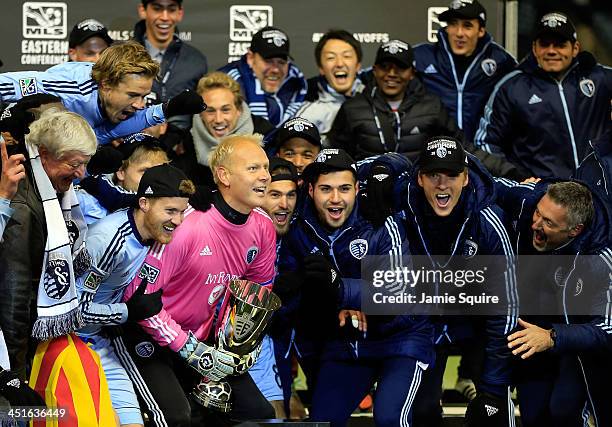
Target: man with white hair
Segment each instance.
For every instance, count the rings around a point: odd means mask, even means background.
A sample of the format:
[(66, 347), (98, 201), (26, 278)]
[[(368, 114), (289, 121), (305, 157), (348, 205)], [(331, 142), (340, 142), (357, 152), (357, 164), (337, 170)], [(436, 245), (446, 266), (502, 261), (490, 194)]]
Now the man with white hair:
[[(80, 324), (75, 280), (88, 266), (87, 252), (83, 250), (86, 227), (72, 185), (73, 180), (82, 178), (85, 174), (85, 166), (96, 150), (97, 141), (93, 130), (82, 117), (72, 112), (48, 110), (30, 126), (30, 132), (25, 139), (29, 159), (25, 162), (26, 176), (19, 184), (16, 195), (10, 203), (14, 213), (6, 225), (0, 246), (0, 293), (4, 296), (0, 301), (0, 327), (4, 333), (12, 370), (23, 379), (25, 374), (29, 334), (42, 341), (74, 331)], [(38, 316), (31, 312), (32, 301), (36, 298), (34, 290), (37, 290)]]

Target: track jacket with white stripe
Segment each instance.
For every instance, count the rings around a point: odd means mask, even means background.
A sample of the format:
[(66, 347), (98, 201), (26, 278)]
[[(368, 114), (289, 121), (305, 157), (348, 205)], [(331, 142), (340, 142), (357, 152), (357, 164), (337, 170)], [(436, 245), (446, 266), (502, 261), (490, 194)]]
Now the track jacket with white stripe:
[(101, 219), (89, 227), (86, 243), (87, 250), (92, 258), (91, 268), (82, 276), (76, 279), (76, 285), (80, 300), (80, 309), (86, 326), (78, 331), (79, 335), (91, 335), (98, 334), (104, 325), (117, 325), (125, 323), (128, 317), (128, 312), (126, 304), (122, 302), (124, 291), (129, 284), (137, 275), (149, 249), (148, 245), (143, 242), (134, 222), (133, 209), (124, 209), (111, 214)]
[[(612, 214), (599, 194), (592, 190), (595, 213), (593, 221), (576, 237), (567, 244), (555, 250), (542, 253), (535, 252), (532, 243), (533, 233), (531, 229), (533, 215), (538, 203), (545, 193), (550, 184), (560, 180), (555, 179), (543, 180), (537, 183), (521, 184), (501, 178), (496, 184), (497, 199), (500, 206), (511, 215), (513, 245), (519, 255), (539, 254), (542, 260), (533, 274), (543, 292), (549, 289), (563, 289), (557, 296), (560, 315), (547, 318), (545, 324), (536, 323), (545, 328), (553, 327), (557, 334), (554, 351), (559, 352), (569, 352), (604, 349), (612, 350)], [(521, 258), (519, 258), (517, 274), (520, 286), (533, 286), (534, 281), (522, 278)]]
[(91, 76), (91, 71), (94, 64), (87, 62), (68, 62), (51, 67), (44, 72), (30, 71), (9, 72), (0, 74), (0, 102), (5, 103), (15, 102), (26, 96), (43, 93), (59, 97), (64, 105), (68, 110), (83, 116), (94, 130), (99, 144), (106, 144), (117, 138), (129, 135), (166, 121), (161, 103), (135, 112), (131, 117), (117, 124), (111, 123), (106, 117), (104, 112), (101, 108), (98, 93), (98, 86)]
[(462, 75), (458, 71), (455, 57), (449, 45), (448, 36), (445, 29), (441, 28), (437, 33), (438, 41), (434, 44), (425, 43), (414, 46), (415, 68), (420, 75), (428, 91), (440, 97), (447, 110), (453, 115), (466, 140), (471, 142), (478, 127), (479, 120), (482, 114), (484, 106), (496, 83), (516, 66), (516, 60), (501, 46), (494, 42), (490, 34), (486, 33), (479, 41), (473, 54), (466, 59), (470, 61)]
[[(489, 266), (482, 290), (489, 295), (495, 295), (500, 298), (494, 312), (482, 317), (485, 321), (485, 358), (481, 377), (478, 383), (478, 389), (503, 396), (511, 382), (511, 354), (507, 346), (507, 337), (516, 327), (518, 315), (518, 298), (514, 270), (514, 253), (504, 224), (505, 218), (503, 212), (495, 203), (495, 190), (493, 178), (475, 157), (468, 155), (468, 165), (469, 182), (462, 192), (461, 198), (452, 214), (457, 222), (454, 228), (456, 234), (447, 236), (433, 235), (445, 219), (425, 212), (431, 209), (417, 180), (418, 167), (414, 167), (406, 184), (408, 189), (401, 193), (403, 198), (407, 193), (406, 206), (404, 210), (410, 250), (413, 255), (425, 255), (439, 267), (445, 264), (451, 255), (458, 260), (464, 259), (466, 271), (475, 269), (480, 256), (498, 256), (493, 264)], [(457, 338), (468, 327), (462, 317), (446, 316), (442, 320), (448, 324), (450, 339)], [(444, 255), (433, 249), (434, 245), (439, 248), (444, 246)], [(439, 241), (447, 237), (443, 245)]]
[[(598, 138), (606, 129), (610, 120), (610, 102), (612, 95), (612, 69), (596, 63), (595, 59), (589, 52), (581, 52), (574, 60), (564, 77), (559, 82), (539, 67), (533, 55), (529, 55), (516, 69), (505, 76), (495, 87), (487, 103), (474, 139), (474, 145), (486, 152), (498, 155), (518, 168), (523, 177), (535, 176), (542, 178), (555, 177), (570, 178), (589, 151), (589, 140)], [(489, 170), (494, 176), (503, 176), (499, 170)]]
[(290, 62), (287, 75), (276, 93), (272, 94), (264, 92), (259, 81), (246, 60), (246, 54), (239, 59), (224, 66), (218, 70), (227, 74), (240, 84), (245, 99), (253, 115), (263, 117), (277, 127), (294, 116), (304, 101), (307, 91), (307, 84), (303, 74), (296, 65)]
[[(322, 254), (335, 266), (342, 282), (339, 292), (335, 313), (343, 309), (362, 310), (362, 291), (373, 288), (373, 284), (362, 278), (362, 262), (375, 255), (385, 265), (379, 265), (380, 269), (393, 271), (411, 260), (403, 226), (397, 217), (389, 216), (383, 226), (375, 228), (359, 214), (358, 200), (343, 226), (333, 232), (323, 227), (318, 220), (311, 197), (307, 197), (300, 216), (294, 221), (288, 234), (283, 238), (279, 255), (278, 268), (280, 274), (287, 272), (303, 272), (303, 258), (310, 254)], [(398, 315), (368, 316), (367, 320), (368, 326), (367, 335), (355, 334), (352, 327), (339, 328), (336, 314), (316, 336), (306, 336), (301, 332), (307, 330), (312, 317), (322, 315), (321, 308), (325, 302), (321, 300), (321, 306), (306, 307), (308, 315), (297, 318), (296, 339), (297, 349), (304, 355), (314, 351), (322, 343), (323, 357), (335, 360), (351, 360), (355, 358), (408, 356), (427, 364), (433, 363), (433, 328), (427, 316)], [(302, 285), (309, 286), (309, 282)]]

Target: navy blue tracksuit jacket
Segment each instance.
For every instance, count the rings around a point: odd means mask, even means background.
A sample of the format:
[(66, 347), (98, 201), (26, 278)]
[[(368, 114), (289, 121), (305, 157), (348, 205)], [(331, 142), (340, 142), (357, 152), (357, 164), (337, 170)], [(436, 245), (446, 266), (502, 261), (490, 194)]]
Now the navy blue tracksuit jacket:
[[(518, 298), (514, 270), (514, 254), (508, 234), (504, 226), (504, 216), (501, 210), (495, 203), (495, 189), (493, 179), (476, 158), (468, 154), (469, 162), (469, 183), (463, 190), (460, 201), (453, 212), (461, 222), (457, 228), (457, 234), (452, 236), (432, 236), (436, 229), (436, 223), (441, 220), (432, 215), (426, 217), (425, 211), (429, 206), (422, 189), (417, 182), (417, 167), (413, 170), (407, 184), (407, 189), (403, 196), (407, 194), (405, 213), (411, 253), (415, 255), (426, 255), (439, 265), (451, 256), (464, 257), (466, 269), (470, 269), (470, 258), (483, 255), (498, 255), (505, 258), (505, 263), (496, 263), (494, 270), (489, 269), (486, 284), (488, 293), (500, 296), (500, 306), (506, 314), (487, 316), (485, 322), (486, 343), (484, 364), (479, 389), (504, 396), (511, 381), (511, 354), (508, 349), (506, 337), (516, 326), (518, 314)], [(433, 240), (442, 238), (448, 243), (448, 256), (436, 257), (432, 250)], [(462, 323), (452, 322), (451, 326), (455, 328), (456, 335), (461, 335)]]
[[(531, 273), (534, 277), (520, 277), (529, 274), (520, 267), (523, 258), (519, 258), (518, 269), (519, 286), (529, 291), (537, 283), (543, 295), (555, 295), (559, 312), (557, 316), (540, 317), (533, 321), (541, 327), (555, 329), (557, 336), (551, 355), (577, 357), (578, 365), (589, 406), (599, 426), (612, 425), (612, 410), (609, 404), (609, 381), (612, 377), (612, 369), (609, 364), (612, 353), (612, 216), (599, 192), (591, 190), (595, 209), (594, 219), (580, 234), (567, 244), (542, 256), (536, 271)], [(519, 184), (501, 178), (497, 183), (498, 203), (511, 215), (513, 244), (519, 254), (533, 254), (531, 223), (534, 211), (550, 184), (559, 180), (543, 180), (537, 183)], [(548, 353), (540, 353), (539, 363), (546, 365)], [(565, 390), (563, 394), (579, 395), (578, 390)]]
[[(394, 269), (410, 258), (403, 225), (393, 217), (389, 217), (383, 226), (376, 229), (359, 214), (358, 202), (344, 225), (333, 233), (320, 226), (311, 198), (308, 196), (304, 204), (301, 216), (296, 219), (288, 235), (283, 238), (279, 256), (279, 274), (303, 270), (302, 261), (304, 256), (317, 253), (325, 255), (335, 266), (342, 279), (342, 288), (336, 313), (342, 309), (361, 310), (361, 294), (362, 286), (372, 286), (361, 278), (361, 263), (365, 256), (379, 255), (389, 260), (384, 268)], [(346, 329), (339, 329), (337, 317), (324, 327), (330, 332), (330, 338), (323, 343), (312, 342), (312, 337), (305, 338), (301, 333), (300, 323), (296, 327), (296, 343), (300, 352), (307, 353), (319, 344), (323, 344), (323, 358), (339, 360), (350, 360), (357, 358), (408, 356), (427, 364), (433, 362), (432, 326), (427, 317), (421, 316), (397, 315), (399, 316), (368, 316), (368, 329), (367, 336), (346, 336)], [(312, 307), (312, 317), (317, 315), (317, 307)], [(299, 322), (309, 322), (308, 318), (300, 318)]]
[(458, 126), (463, 132), (466, 141), (472, 141), (485, 105), (496, 83), (516, 66), (516, 60), (501, 46), (494, 42), (491, 36), (487, 33), (479, 40), (475, 51), (469, 59), (469, 64), (462, 75), (456, 64), (456, 59), (450, 48), (446, 31), (442, 28), (438, 32), (438, 41), (434, 44), (419, 44), (414, 47), (415, 65), (417, 71), (420, 75), (428, 91), (440, 97), (445, 107), (454, 117)]
[[(488, 101), (474, 140), (474, 145), (487, 152), (503, 156), (506, 161), (516, 166), (524, 177), (533, 176), (544, 178), (553, 177), (570, 178), (589, 151), (589, 141), (598, 138), (605, 132), (610, 120), (610, 102), (612, 94), (612, 69), (596, 63), (595, 59), (589, 52), (581, 52), (575, 59), (564, 77), (559, 82), (540, 68), (532, 54), (497, 84)], [(503, 176), (500, 171), (491, 170), (492, 175)]]

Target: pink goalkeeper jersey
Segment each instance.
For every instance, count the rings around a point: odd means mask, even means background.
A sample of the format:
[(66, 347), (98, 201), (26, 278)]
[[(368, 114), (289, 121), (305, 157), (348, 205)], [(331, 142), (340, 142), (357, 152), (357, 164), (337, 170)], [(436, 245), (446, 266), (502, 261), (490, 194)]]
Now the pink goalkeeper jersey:
[(224, 293), (229, 280), (233, 278), (247, 279), (271, 287), (274, 276), (276, 234), (272, 221), (262, 209), (253, 209), (244, 225), (236, 225), (228, 222), (214, 206), (204, 213), (190, 208), (186, 211), (183, 223), (174, 231), (172, 241), (167, 245), (156, 244), (150, 250), (139, 274), (128, 287), (124, 296), (125, 301), (133, 294), (145, 274), (150, 282), (145, 293), (151, 293), (163, 288), (162, 300), (163, 308), (161, 313), (138, 323), (162, 346), (168, 345), (174, 352), (183, 347), (191, 330), (200, 341), (208, 337), (217, 305)]

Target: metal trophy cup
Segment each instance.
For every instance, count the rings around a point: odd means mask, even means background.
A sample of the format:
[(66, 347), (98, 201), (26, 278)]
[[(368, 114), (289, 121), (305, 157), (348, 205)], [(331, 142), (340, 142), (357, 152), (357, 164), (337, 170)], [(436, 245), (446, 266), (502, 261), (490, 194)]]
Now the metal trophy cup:
[[(228, 285), (215, 327), (215, 345), (217, 349), (225, 351), (235, 357), (238, 365), (238, 374), (243, 374), (255, 363), (255, 357), (251, 354), (259, 348), (264, 336), (264, 331), (274, 311), (281, 307), (281, 302), (277, 295), (270, 290), (254, 282), (246, 280), (232, 280)], [(204, 377), (194, 389), (193, 394), (197, 401), (205, 407), (228, 413), (231, 409), (231, 388), (228, 382), (222, 381), (212, 381)]]

